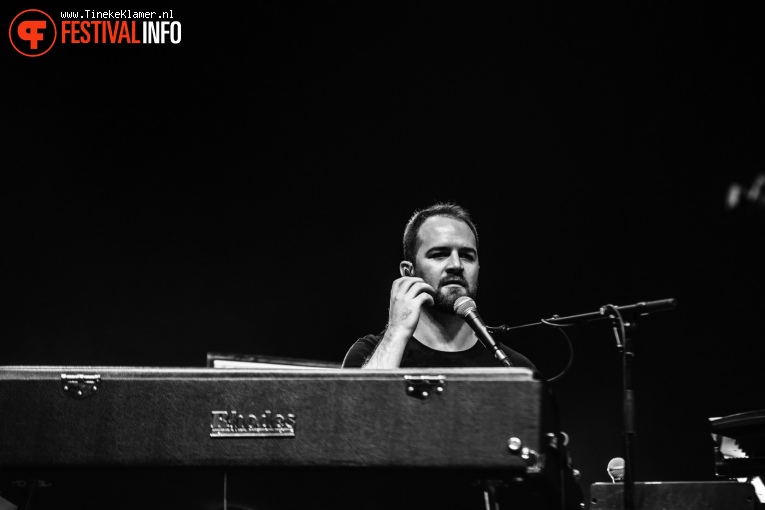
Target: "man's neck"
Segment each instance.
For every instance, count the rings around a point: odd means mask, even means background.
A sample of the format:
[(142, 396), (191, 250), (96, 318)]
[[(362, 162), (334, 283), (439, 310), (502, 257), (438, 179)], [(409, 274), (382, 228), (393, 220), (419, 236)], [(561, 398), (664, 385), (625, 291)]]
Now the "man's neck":
[(478, 341), (473, 331), (463, 318), (453, 314), (449, 314), (433, 309), (422, 309), (418, 324), (413, 336), (419, 341), (434, 350), (455, 352), (469, 349)]

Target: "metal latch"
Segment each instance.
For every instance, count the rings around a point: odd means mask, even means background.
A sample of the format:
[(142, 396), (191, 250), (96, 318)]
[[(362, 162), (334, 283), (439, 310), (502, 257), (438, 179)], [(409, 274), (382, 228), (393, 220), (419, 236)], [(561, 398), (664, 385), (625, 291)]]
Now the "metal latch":
[(404, 375), (405, 383), (406, 395), (423, 400), (427, 398), (432, 394), (441, 395), (444, 390), (446, 376), (441, 375), (437, 376), (428, 376), (424, 375), (416, 376)]
[(62, 391), (67, 395), (79, 399), (83, 399), (94, 395), (99, 391), (101, 384), (101, 379), (99, 374), (73, 374), (61, 373), (61, 379)]

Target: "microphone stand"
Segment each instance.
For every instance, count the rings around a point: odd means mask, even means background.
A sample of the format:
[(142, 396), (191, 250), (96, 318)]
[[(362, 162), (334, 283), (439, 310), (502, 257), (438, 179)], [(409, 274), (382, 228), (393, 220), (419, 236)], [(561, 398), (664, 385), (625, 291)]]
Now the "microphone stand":
[[(619, 307), (612, 305), (606, 305), (600, 308), (598, 312), (562, 317), (557, 316), (535, 323), (513, 327), (504, 326), (487, 328), (491, 331), (509, 332), (511, 330), (537, 325), (570, 326), (594, 320), (609, 318), (616, 338), (617, 346), (622, 355), (622, 399), (623, 403), (624, 451), (623, 457), (625, 462), (623, 502), (625, 510), (634, 510), (633, 443), (635, 432), (634, 390), (632, 384), (632, 367), (634, 356), (632, 349), (632, 333), (636, 328), (636, 321), (637, 317), (653, 312), (672, 309), (676, 307), (676, 299), (671, 298), (662, 300), (638, 303)], [(629, 320), (625, 322), (625, 314)]]
[(632, 337), (630, 333), (636, 329), (636, 320), (634, 316), (626, 323), (617, 308), (612, 305), (608, 305), (602, 308), (613, 311), (609, 315), (616, 339), (617, 345), (622, 354), (622, 385), (623, 419), (624, 434), (623, 439), (623, 453), (625, 464), (623, 487), (623, 501), (625, 510), (634, 510), (633, 443), (635, 431), (634, 391), (632, 385), (632, 367), (634, 356), (632, 349)]

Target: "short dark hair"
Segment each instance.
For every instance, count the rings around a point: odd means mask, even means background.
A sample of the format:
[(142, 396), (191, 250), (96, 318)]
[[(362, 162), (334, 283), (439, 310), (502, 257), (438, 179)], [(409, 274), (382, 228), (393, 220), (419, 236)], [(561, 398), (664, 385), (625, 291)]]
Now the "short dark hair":
[(476, 243), (476, 250), (478, 247), (478, 235), (476, 227), (472, 220), (468, 211), (464, 208), (456, 204), (449, 202), (438, 202), (424, 209), (417, 210), (409, 220), (404, 231), (403, 244), (404, 260), (408, 261), (414, 264), (418, 248), (419, 249), (420, 241), (418, 236), (419, 230), (424, 221), (433, 216), (443, 216), (452, 218), (462, 221), (467, 224), (474, 234)]

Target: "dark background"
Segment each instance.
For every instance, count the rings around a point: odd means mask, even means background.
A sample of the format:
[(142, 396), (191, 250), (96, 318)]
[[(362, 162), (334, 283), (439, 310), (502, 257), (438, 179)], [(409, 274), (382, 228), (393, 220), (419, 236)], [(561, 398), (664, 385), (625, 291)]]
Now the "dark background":
[[(748, 204), (726, 208), (730, 185), (749, 186), (762, 169), (761, 31), (752, 12), (729, 2), (636, 2), (565, 5), (523, 1), (502, 6), (321, 2), (303, 6), (260, 2), (246, 8), (147, 4), (146, 10), (173, 10), (184, 37), (180, 45), (57, 45), (41, 58), (24, 58), (7, 45), (3, 53), (2, 298), (0, 364), (8, 365), (204, 366), (209, 351), (340, 361), (355, 338), (385, 327), (390, 283), (397, 277), (403, 228), (414, 209), (453, 199), (472, 211), (481, 237), (480, 313), (489, 324), (522, 325), (547, 317), (594, 312), (602, 306), (676, 297), (678, 308), (641, 318), (635, 335), (636, 481), (714, 480), (708, 418), (765, 408), (762, 392), (762, 277), (764, 209)], [(585, 482), (608, 481), (606, 463), (622, 453), (620, 356), (608, 324), (601, 320), (567, 330), (575, 352), (571, 370), (554, 384), (575, 463)], [(568, 350), (562, 334), (546, 328), (529, 328), (505, 339), (552, 377), (566, 365)], [(39, 8), (50, 13), (95, 7), (73, 4), (8, 5), (6, 24), (22, 9)]]

